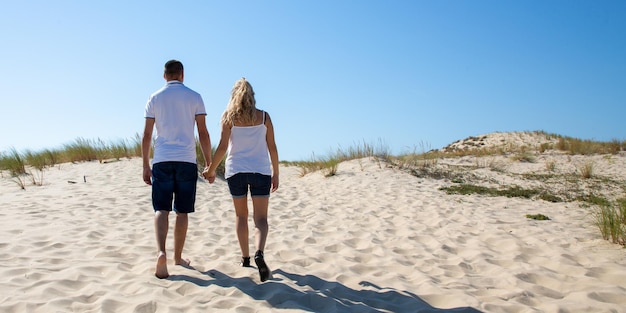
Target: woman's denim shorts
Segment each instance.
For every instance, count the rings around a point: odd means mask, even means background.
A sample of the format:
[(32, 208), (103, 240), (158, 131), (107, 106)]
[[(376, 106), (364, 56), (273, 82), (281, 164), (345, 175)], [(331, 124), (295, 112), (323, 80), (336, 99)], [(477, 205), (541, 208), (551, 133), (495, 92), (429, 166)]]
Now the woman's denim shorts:
[(252, 197), (269, 197), (271, 185), (271, 176), (257, 173), (237, 173), (227, 179), (230, 192), (233, 198), (240, 198), (247, 197), (248, 189), (249, 189)]

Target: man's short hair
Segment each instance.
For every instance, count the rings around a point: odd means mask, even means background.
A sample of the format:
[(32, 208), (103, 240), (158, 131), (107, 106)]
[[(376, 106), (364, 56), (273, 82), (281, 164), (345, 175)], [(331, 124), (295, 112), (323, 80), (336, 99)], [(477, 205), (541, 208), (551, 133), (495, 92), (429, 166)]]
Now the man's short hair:
[(167, 77), (174, 77), (179, 75), (183, 73), (183, 65), (180, 61), (176, 60), (170, 60), (165, 63), (164, 70), (164, 72)]

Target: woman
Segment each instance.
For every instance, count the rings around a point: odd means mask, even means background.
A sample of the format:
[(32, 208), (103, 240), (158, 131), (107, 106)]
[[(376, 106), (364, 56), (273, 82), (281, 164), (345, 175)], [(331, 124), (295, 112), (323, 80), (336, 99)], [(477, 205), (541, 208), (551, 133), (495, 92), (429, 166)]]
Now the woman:
[(250, 259), (248, 237), (248, 205), (247, 194), (250, 189), (253, 207), (253, 217), (255, 225), (255, 244), (257, 249), (254, 259), (259, 271), (261, 281), (266, 281), (270, 276), (270, 271), (264, 260), (264, 249), (268, 232), (267, 216), (270, 191), (275, 192), (279, 185), (279, 172), (277, 148), (275, 142), (273, 125), (268, 113), (257, 109), (253, 89), (249, 82), (242, 78), (236, 82), (232, 89), (229, 102), (221, 120), (221, 138), (213, 158), (213, 163), (203, 172), (203, 176), (213, 183), (216, 176), (216, 169), (228, 150), (225, 167), (225, 174), (232, 197), (236, 215), (236, 229), (242, 255), (242, 266), (250, 268)]

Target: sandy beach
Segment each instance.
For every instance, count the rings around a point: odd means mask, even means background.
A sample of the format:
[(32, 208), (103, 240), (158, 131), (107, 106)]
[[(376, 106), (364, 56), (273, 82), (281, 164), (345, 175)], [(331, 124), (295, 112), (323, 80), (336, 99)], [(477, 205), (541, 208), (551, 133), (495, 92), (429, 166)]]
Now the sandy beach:
[[(153, 277), (156, 254), (150, 188), (141, 180), (141, 160), (137, 158), (105, 163), (66, 163), (44, 170), (43, 186), (27, 185), (24, 191), (5, 173), (0, 182), (0, 312), (492, 312), (626, 312), (626, 248), (603, 239), (591, 220), (590, 208), (575, 201), (555, 202), (532, 199), (448, 194), (439, 188), (455, 184), (451, 180), (422, 177), (369, 157), (341, 163), (332, 178), (316, 172), (302, 176), (298, 167), (281, 166), (281, 188), (271, 196), (269, 216), (270, 231), (265, 256), (274, 278), (261, 284), (256, 269), (239, 267), (239, 249), (234, 229), (234, 213), (226, 182), (219, 179), (214, 185), (199, 180), (195, 214), (191, 215), (184, 256), (192, 261), (190, 269), (169, 263), (170, 278), (162, 280)], [(556, 171), (575, 172), (579, 165), (592, 160), (595, 175), (626, 183), (626, 155), (569, 156), (555, 153), (537, 154), (534, 162), (518, 162), (506, 156), (477, 158), (472, 156), (438, 160), (437, 166), (443, 168), (468, 166), (473, 175), (492, 185), (513, 184), (532, 187), (534, 183), (520, 174), (546, 172), (546, 162), (554, 162)], [(541, 221), (525, 218), (526, 214), (545, 214), (551, 220)], [(607, 188), (603, 191), (624, 197), (624, 190)], [(167, 247), (171, 257), (173, 240), (170, 229)]]

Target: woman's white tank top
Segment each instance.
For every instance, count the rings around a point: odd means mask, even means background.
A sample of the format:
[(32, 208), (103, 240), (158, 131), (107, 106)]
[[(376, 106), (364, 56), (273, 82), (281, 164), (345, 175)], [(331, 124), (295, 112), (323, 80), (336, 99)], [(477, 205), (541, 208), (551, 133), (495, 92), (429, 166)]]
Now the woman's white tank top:
[(229, 141), (229, 149), (225, 165), (225, 177), (228, 178), (238, 173), (258, 173), (266, 175), (271, 175), (271, 166), (266, 138), (267, 128), (265, 125), (265, 117), (266, 113), (262, 111), (263, 117), (263, 123), (258, 125), (250, 126), (232, 126)]

